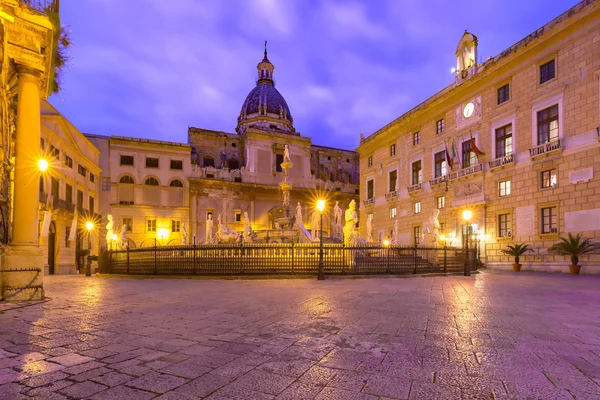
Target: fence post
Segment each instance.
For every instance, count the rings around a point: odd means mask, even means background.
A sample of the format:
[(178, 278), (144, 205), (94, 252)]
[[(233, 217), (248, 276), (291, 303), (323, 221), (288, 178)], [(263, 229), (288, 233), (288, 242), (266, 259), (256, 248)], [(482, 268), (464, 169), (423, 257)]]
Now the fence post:
[(129, 247), (129, 243), (127, 243), (127, 249), (126, 247), (127, 254), (126, 252), (127, 262), (127, 275), (131, 274), (130, 273), (130, 256)]
[(387, 249), (386, 266), (386, 270), (387, 274), (389, 274), (391, 273), (390, 268), (390, 254), (391, 246), (388, 246)]
[(447, 246), (445, 242), (444, 247), (444, 252), (443, 259), (444, 265), (443, 263), (444, 273), (447, 273)]
[(292, 274), (294, 274), (295, 270), (295, 264), (294, 266), (295, 257), (294, 253), (295, 253), (294, 247), (294, 243), (292, 240), (291, 247), (291, 262)]
[(196, 242), (194, 239), (193, 250), (193, 268), (194, 274), (197, 274), (196, 257)]
[(244, 254), (243, 242), (240, 242), (240, 250), (239, 248), (240, 256), (240, 270), (242, 274), (244, 270), (244, 263), (243, 252)]
[(155, 238), (154, 249), (154, 273), (156, 276), (157, 272), (157, 242)]
[(417, 274), (417, 245), (415, 242), (413, 254), (414, 262), (414, 269), (413, 274)]
[(112, 274), (112, 266), (113, 262), (112, 257), (112, 253), (109, 248), (108, 252), (109, 258), (108, 256), (109, 260), (109, 273)]

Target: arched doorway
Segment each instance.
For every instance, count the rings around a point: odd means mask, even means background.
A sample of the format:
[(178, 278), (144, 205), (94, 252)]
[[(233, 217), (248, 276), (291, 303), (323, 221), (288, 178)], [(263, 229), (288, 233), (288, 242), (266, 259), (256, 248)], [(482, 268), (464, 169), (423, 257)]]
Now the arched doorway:
[(49, 274), (54, 276), (55, 272), (55, 268), (56, 248), (56, 226), (53, 220), (50, 224), (48, 236), (48, 258)]

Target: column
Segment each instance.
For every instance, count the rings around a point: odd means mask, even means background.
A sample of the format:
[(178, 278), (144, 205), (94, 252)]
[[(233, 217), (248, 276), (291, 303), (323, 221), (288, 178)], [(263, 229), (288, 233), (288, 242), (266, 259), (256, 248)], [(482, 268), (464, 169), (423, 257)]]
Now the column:
[(188, 238), (189, 243), (193, 243), (194, 234), (196, 237), (196, 242), (197, 244), (200, 240), (197, 227), (197, 197), (194, 192), (190, 190), (190, 194), (191, 194), (190, 198), (189, 207), (190, 229), (192, 234), (192, 238)]

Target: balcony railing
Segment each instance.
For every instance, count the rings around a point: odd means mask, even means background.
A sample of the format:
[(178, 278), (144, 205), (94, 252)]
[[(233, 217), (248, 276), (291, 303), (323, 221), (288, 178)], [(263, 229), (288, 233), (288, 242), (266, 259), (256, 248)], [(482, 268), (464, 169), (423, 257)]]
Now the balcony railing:
[(447, 176), (445, 175), (438, 177), (429, 181), (430, 185), (430, 186), (434, 186), (447, 182)]
[(21, 4), (29, 7), (39, 12), (45, 13), (49, 11), (55, 13), (59, 13), (59, 0), (18, 0)]
[(557, 139), (557, 140), (545, 143), (536, 147), (529, 149), (530, 155), (532, 158), (542, 154), (547, 154), (556, 151), (562, 151), (562, 144), (561, 139)]
[(513, 154), (511, 154), (506, 156), (495, 159), (496, 160), (489, 161), (488, 165), (490, 170), (509, 164), (513, 163), (514, 162), (514, 158)]
[(385, 198), (388, 199), (394, 198), (398, 195), (396, 190), (392, 191), (391, 191), (385, 194)]
[(65, 211), (73, 213), (75, 209), (75, 205), (71, 203), (66, 200), (60, 199), (55, 199), (54, 203), (54, 207), (61, 209)]
[(363, 201), (363, 205), (366, 206), (370, 205), (374, 203), (374, 199), (372, 198), (370, 199), (366, 199), (368, 200)]
[(480, 163), (473, 166), (461, 169), (461, 170), (455, 172), (451, 172), (449, 175), (449, 179), (452, 180), (471, 175), (475, 174), (482, 171), (483, 169), (483, 164)]
[(422, 189), (422, 185), (420, 182), (419, 184), (411, 185), (413, 186), (408, 186), (407, 189), (408, 193), (410, 193), (421, 190)]
[(39, 194), (39, 202), (44, 204), (47, 203), (48, 195), (47, 193), (40, 191)]

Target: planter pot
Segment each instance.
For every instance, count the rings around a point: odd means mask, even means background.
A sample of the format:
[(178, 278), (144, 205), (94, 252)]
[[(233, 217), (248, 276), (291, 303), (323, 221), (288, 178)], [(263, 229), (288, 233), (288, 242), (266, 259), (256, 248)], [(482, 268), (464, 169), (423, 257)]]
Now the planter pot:
[(521, 264), (519, 264), (513, 263), (512, 266), (514, 272), (520, 272), (521, 268)]
[(569, 266), (570, 274), (579, 275), (581, 267), (582, 266), (576, 265), (571, 265)]

